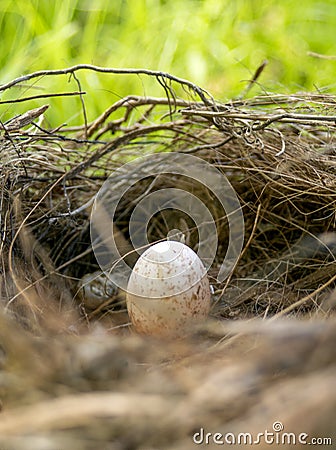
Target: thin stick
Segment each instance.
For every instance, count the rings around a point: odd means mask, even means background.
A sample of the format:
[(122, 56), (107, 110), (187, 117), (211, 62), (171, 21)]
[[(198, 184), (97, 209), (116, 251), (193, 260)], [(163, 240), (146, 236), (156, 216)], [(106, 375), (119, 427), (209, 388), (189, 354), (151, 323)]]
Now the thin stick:
[(336, 122), (336, 116), (332, 115), (321, 115), (305, 114), (285, 113), (274, 115), (256, 114), (252, 114), (248, 112), (241, 112), (239, 113), (235, 112), (219, 111), (197, 110), (182, 110), (181, 113), (188, 116), (200, 116), (206, 118), (210, 118), (221, 117), (229, 119), (263, 121), (267, 122), (267, 125), (275, 121), (287, 123), (299, 122), (316, 121)]
[(307, 55), (310, 56), (321, 59), (332, 60), (336, 60), (336, 56), (332, 55), (326, 55), (310, 51), (309, 52), (308, 50)]
[(313, 292), (305, 297), (301, 299), (290, 305), (273, 316), (270, 320), (274, 320), (285, 315), (298, 307), (302, 305), (310, 300), (312, 300), (314, 296), (322, 291), (328, 286), (334, 282), (336, 281), (336, 273), (333, 277), (328, 280), (328, 281)]
[(17, 78), (0, 86), (0, 91), (3, 91), (16, 85), (30, 80), (35, 78), (56, 75), (61, 75), (72, 74), (80, 70), (89, 70), (101, 73), (112, 74), (129, 74), (155, 76), (160, 82), (163, 79), (171, 80), (188, 87), (197, 94), (204, 103), (209, 106), (214, 106), (214, 101), (210, 93), (209, 93), (204, 89), (189, 81), (164, 72), (145, 69), (127, 68), (108, 68), (87, 64), (79, 64), (74, 66), (63, 69), (49, 70), (43, 70), (34, 72)]
[(34, 100), (47, 98), (58, 97), (77, 96), (81, 96), (86, 94), (86, 92), (84, 91), (77, 91), (79, 92), (74, 92), (56, 93), (42, 94), (26, 97), (15, 99), (10, 100), (0, 101), (0, 104), (7, 104), (20, 103), (22, 102)]
[(246, 96), (253, 86), (257, 81), (261, 75), (268, 63), (268, 60), (264, 60), (256, 70), (252, 78), (248, 81), (248, 85), (247, 86), (244, 90), (240, 96), (238, 96), (238, 100), (243, 98)]

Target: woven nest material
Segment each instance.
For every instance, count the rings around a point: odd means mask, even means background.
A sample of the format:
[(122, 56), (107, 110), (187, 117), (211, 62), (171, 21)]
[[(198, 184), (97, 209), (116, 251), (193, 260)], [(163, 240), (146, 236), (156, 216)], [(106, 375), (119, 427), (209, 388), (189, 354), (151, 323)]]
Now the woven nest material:
[[(47, 105), (34, 108), (3, 123), (0, 132), (1, 251), (0, 294), (2, 306), (0, 336), (0, 392), (4, 406), (0, 428), (0, 444), (12, 449), (44, 448), (195, 448), (191, 437), (202, 428), (210, 432), (262, 432), (278, 420), (285, 425), (285, 431), (306, 432), (313, 436), (332, 436), (336, 405), (334, 391), (335, 365), (336, 197), (335, 96), (313, 92), (285, 95), (267, 93), (252, 98), (220, 103), (199, 87), (170, 75), (148, 71), (137, 71), (161, 82), (164, 97), (129, 96), (116, 102), (92, 122), (73, 127), (46, 125)], [(90, 216), (95, 197), (109, 176), (119, 168), (118, 182), (129, 186), (115, 210), (114, 229), (124, 253), (133, 254), (128, 223), (139, 200), (162, 189), (178, 188), (195, 196), (207, 205), (215, 224), (219, 242), (209, 276), (214, 289), (211, 319), (184, 340), (163, 343), (132, 334), (122, 298), (89, 310), (78, 297), (78, 280), (99, 269), (90, 241)], [(245, 227), (244, 243), (238, 258), (225, 281), (218, 278), (219, 267), (227, 252), (230, 232), (226, 213), (207, 187), (187, 176), (168, 174), (169, 164), (158, 175), (142, 158), (123, 171), (124, 164), (139, 156), (176, 152), (199, 157), (221, 172), (232, 185), (241, 205)], [(149, 243), (166, 238), (168, 232), (179, 227), (187, 236), (189, 245), (196, 250), (200, 245), (197, 227), (184, 211), (167, 209), (154, 215), (147, 227)], [(66, 70), (30, 74), (0, 87), (7, 95), (15, 85), (39, 77), (99, 69), (80, 65)], [(140, 174), (140, 181), (133, 185), (132, 179)], [(85, 105), (85, 94), (80, 93), (81, 103)], [(288, 314), (292, 320), (279, 319)]]

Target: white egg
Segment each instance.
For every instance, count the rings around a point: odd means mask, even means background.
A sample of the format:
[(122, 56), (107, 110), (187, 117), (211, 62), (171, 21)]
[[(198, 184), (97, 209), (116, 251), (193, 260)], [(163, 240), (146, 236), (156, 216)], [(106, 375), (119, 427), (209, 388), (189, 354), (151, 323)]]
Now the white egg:
[(151, 335), (171, 336), (184, 334), (188, 325), (203, 319), (208, 315), (210, 307), (210, 288), (205, 267), (195, 252), (185, 244), (175, 241), (164, 241), (151, 246), (140, 256), (133, 269), (128, 284), (126, 298), (128, 312), (134, 328), (140, 333)]

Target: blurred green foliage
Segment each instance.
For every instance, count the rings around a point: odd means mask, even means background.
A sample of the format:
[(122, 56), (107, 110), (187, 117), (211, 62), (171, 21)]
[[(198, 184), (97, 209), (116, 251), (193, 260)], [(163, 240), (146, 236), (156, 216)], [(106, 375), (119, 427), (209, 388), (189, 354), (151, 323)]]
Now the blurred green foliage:
[[(209, 90), (217, 99), (226, 100), (241, 93), (257, 67), (266, 58), (269, 62), (259, 81), (263, 85), (253, 89), (264, 89), (282, 92), (323, 89), (335, 90), (336, 60), (311, 57), (307, 52), (314, 52), (328, 56), (336, 55), (336, 4), (335, 0), (148, 0), (63, 0), (59, 2), (44, 0), (0, 0), (1, 51), (0, 56), (0, 84), (26, 73), (37, 70), (62, 68), (80, 63), (86, 63), (110, 67), (138, 67), (165, 71), (190, 80)], [(82, 71), (79, 76), (83, 87), (89, 94), (85, 101), (90, 116), (94, 117), (118, 98), (130, 94), (163, 95), (163, 91), (155, 81), (134, 76), (104, 75)], [(73, 80), (69, 88), (65, 75), (51, 81), (37, 80), (33, 89), (57, 92), (78, 89)], [(79, 105), (79, 100), (60, 99), (54, 102), (54, 116), (56, 121), (62, 121), (72, 108)], [(27, 94), (28, 86), (22, 87), (20, 91), (13, 89), (2, 95), (3, 99)], [(74, 110), (72, 119), (75, 123), (79, 113)]]

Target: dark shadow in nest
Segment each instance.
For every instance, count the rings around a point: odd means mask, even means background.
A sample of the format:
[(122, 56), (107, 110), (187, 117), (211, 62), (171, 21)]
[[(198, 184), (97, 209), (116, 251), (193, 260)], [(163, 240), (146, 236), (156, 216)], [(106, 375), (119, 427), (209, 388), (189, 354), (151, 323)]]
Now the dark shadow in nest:
[[(216, 227), (217, 238), (221, 248), (218, 259), (226, 252), (229, 233), (227, 219), (222, 206), (219, 201), (209, 189), (196, 180), (183, 176), (172, 176), (160, 175), (155, 177), (150, 177), (143, 179), (138, 183), (127, 190), (126, 194), (122, 197), (116, 210), (116, 225), (124, 234), (125, 238), (129, 240), (129, 224), (138, 202), (145, 194), (147, 198), (153, 193), (167, 190), (168, 194), (164, 193), (163, 202), (161, 197), (159, 207), (155, 203), (146, 202), (142, 211), (140, 223), (134, 225), (144, 234), (139, 239), (147, 238), (149, 243), (165, 240), (171, 231), (180, 230), (183, 234), (188, 245), (197, 253), (200, 242), (200, 233), (205, 225), (203, 217), (193, 210), (193, 204), (188, 204), (190, 198), (187, 194), (176, 202), (174, 198), (167, 198), (171, 189), (177, 189), (185, 193), (189, 193), (195, 198), (207, 205)], [(131, 235), (133, 239), (137, 237), (136, 232)]]

